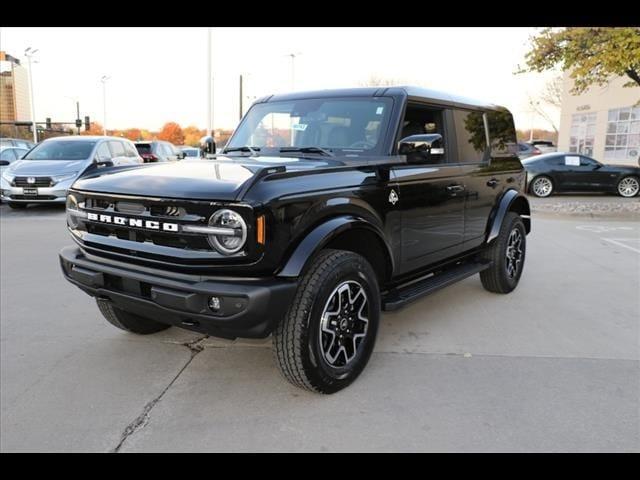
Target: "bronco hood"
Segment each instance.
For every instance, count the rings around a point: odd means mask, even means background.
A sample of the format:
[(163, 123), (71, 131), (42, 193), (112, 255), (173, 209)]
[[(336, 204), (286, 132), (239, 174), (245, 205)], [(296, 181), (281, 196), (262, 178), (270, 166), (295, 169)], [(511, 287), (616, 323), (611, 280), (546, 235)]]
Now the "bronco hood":
[(181, 198), (185, 199), (235, 201), (240, 199), (249, 186), (265, 173), (278, 169), (295, 170), (303, 170), (341, 165), (343, 162), (321, 159), (315, 160), (285, 157), (260, 157), (259, 161), (251, 158), (223, 157), (219, 156), (220, 160), (210, 160), (198, 159), (167, 163), (149, 164), (133, 168), (105, 168), (84, 176), (76, 181), (72, 188), (85, 191), (109, 194), (117, 194), (150, 197)]

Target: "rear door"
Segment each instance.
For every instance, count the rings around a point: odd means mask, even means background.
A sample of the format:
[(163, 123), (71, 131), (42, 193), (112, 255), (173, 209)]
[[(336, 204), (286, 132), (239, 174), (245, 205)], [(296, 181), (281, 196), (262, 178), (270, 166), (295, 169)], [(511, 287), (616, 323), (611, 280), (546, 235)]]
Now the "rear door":
[[(463, 180), (460, 166), (447, 162), (449, 151), (453, 154), (451, 111), (441, 107), (417, 104), (409, 104), (405, 114), (404, 127), (400, 139), (411, 134), (430, 133), (439, 133), (443, 136), (444, 154), (434, 156), (432, 163), (416, 163), (397, 166), (392, 169), (393, 177), (398, 186), (398, 199), (401, 212), (401, 258), (400, 273), (407, 273), (446, 258), (458, 251), (463, 241), (464, 205)], [(394, 202), (390, 195), (389, 202)]]

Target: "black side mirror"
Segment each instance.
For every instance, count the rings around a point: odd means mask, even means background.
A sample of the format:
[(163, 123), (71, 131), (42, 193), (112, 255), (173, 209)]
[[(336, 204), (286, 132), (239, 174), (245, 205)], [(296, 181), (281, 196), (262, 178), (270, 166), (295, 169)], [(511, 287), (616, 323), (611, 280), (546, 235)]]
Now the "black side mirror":
[(212, 136), (203, 136), (200, 141), (200, 153), (201, 157), (205, 157), (208, 155), (214, 155), (216, 152), (216, 145), (214, 140)]
[(102, 160), (97, 157), (95, 157), (93, 161), (94, 166), (99, 167), (113, 166), (113, 162), (110, 160)]
[(398, 145), (398, 153), (401, 155), (406, 155), (409, 163), (433, 162), (434, 156), (439, 156), (444, 154), (443, 141), (441, 134), (418, 134), (409, 136), (401, 140)]
[(0, 160), (0, 166), (6, 166), (10, 165), (10, 162), (7, 160)]

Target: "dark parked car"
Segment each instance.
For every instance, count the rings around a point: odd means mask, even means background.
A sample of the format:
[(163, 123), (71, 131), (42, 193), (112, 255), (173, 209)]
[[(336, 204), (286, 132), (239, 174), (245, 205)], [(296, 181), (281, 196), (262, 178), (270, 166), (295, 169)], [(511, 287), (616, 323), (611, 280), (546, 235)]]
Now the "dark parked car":
[(546, 197), (556, 192), (597, 192), (616, 193), (624, 197), (633, 197), (637, 195), (640, 189), (640, 168), (631, 166), (602, 164), (594, 159), (581, 154), (571, 153), (548, 153), (522, 160), (527, 172), (527, 187), (529, 192), (539, 197)]
[(154, 333), (172, 325), (220, 337), (272, 337), (276, 361), (285, 378), (298, 387), (331, 394), (350, 384), (362, 372), (374, 348), (381, 310), (394, 311), (421, 297), (479, 272), (484, 289), (505, 294), (515, 289), (523, 272), (527, 235), (531, 228), (529, 202), (524, 194), (525, 172), (517, 156), (516, 135), (511, 112), (501, 107), (416, 87), (380, 87), (285, 94), (265, 97), (252, 105), (222, 152), (217, 153), (211, 137), (202, 140), (207, 158), (155, 165), (126, 172), (89, 175), (75, 182), (67, 201), (67, 223), (75, 244), (60, 251), (61, 268), (66, 279), (93, 297), (106, 320), (121, 329), (140, 334)]
[(143, 159), (145, 163), (163, 162), (176, 161), (185, 158), (186, 154), (177, 147), (171, 143), (166, 141), (145, 141), (135, 143), (136, 148)]

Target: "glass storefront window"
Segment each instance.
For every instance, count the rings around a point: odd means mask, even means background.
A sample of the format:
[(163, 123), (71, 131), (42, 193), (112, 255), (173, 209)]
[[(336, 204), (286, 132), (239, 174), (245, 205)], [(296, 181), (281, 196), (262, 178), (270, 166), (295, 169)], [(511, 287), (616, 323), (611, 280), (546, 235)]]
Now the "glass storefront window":
[(587, 114), (574, 114), (572, 117), (570, 145), (569, 151), (573, 153), (581, 153), (588, 156), (593, 156), (593, 150), (596, 122), (596, 113), (591, 113)]
[(640, 151), (640, 107), (626, 107), (628, 108), (613, 109), (608, 111), (608, 122), (604, 156), (605, 160), (614, 160), (637, 159)]

